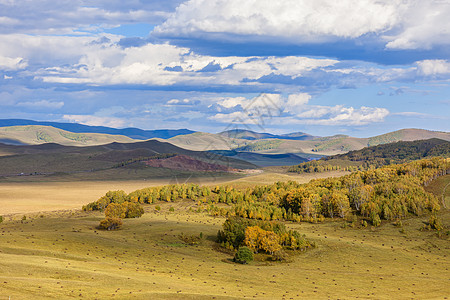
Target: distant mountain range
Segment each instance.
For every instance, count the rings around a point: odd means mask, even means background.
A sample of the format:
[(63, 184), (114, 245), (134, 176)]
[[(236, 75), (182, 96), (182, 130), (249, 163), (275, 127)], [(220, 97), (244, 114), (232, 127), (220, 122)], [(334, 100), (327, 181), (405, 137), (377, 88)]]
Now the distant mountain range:
[(311, 140), (317, 137), (301, 132), (290, 133), (288, 134), (276, 135), (268, 133), (260, 133), (248, 130), (238, 129), (233, 129), (235, 130), (230, 130), (218, 133), (218, 135), (229, 138), (238, 139), (254, 140), (265, 139), (275, 139), (296, 140)]
[[(404, 129), (368, 138), (357, 138), (345, 135), (338, 135), (326, 137), (319, 137), (301, 132), (279, 135), (268, 133), (263, 133), (240, 129), (229, 130), (215, 134), (200, 132), (195, 132), (187, 129), (173, 130), (143, 130), (135, 128), (117, 129), (99, 126), (90, 126), (72, 123), (44, 122), (15, 119), (9, 119), (0, 121), (0, 143), (15, 145), (28, 145), (48, 143), (55, 143), (68, 146), (89, 146), (102, 145), (114, 142), (127, 143), (133, 143), (150, 139), (157, 139), (187, 150), (196, 151), (231, 151), (248, 154), (239, 154), (240, 158), (252, 162), (258, 162), (262, 159), (269, 159), (268, 155), (283, 155), (270, 157), (274, 164), (281, 164), (284, 158), (288, 164), (300, 163), (302, 159), (313, 159), (331, 155), (340, 154), (362, 149), (366, 147), (402, 141), (410, 141), (434, 138), (450, 141), (450, 132), (431, 131), (420, 129)], [(265, 155), (257, 157), (249, 153)], [(284, 156), (284, 154), (293, 154), (296, 156)], [(227, 153), (228, 157), (236, 154)]]
[(101, 126), (91, 126), (74, 123), (63, 123), (55, 122), (37, 121), (21, 119), (0, 119), (0, 127), (20, 126), (29, 125), (51, 126), (52, 127), (68, 131), (74, 133), (96, 133), (126, 136), (133, 139), (144, 140), (155, 138), (167, 139), (173, 137), (180, 135), (191, 134), (196, 131), (185, 129), (169, 130), (171, 129), (153, 130), (144, 130), (136, 128), (129, 128), (119, 129)]

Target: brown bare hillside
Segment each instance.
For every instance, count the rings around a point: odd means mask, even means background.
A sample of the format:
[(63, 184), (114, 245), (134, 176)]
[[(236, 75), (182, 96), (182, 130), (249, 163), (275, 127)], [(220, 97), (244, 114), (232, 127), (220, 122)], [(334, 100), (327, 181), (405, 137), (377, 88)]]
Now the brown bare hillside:
[(232, 168), (222, 165), (215, 164), (211, 163), (207, 163), (193, 158), (185, 155), (178, 155), (164, 159), (151, 159), (144, 162), (148, 166), (159, 168), (165, 168), (177, 170), (196, 171), (222, 171), (224, 172), (237, 171), (237, 169)]

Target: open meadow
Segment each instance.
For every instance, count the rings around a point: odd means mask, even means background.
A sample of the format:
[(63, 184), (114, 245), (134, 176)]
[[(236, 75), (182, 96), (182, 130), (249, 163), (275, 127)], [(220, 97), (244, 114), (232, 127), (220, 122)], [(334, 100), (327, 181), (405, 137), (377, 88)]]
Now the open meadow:
[(270, 170), (263, 172), (256, 172), (252, 175), (244, 177), (232, 174), (228, 175), (217, 174), (213, 176), (172, 177), (157, 179), (145, 180), (141, 180), (67, 181), (37, 181), (29, 182), (27, 177), (17, 177), (17, 181), (13, 182), (0, 182), (0, 215), (13, 215), (48, 211), (80, 209), (81, 206), (96, 200), (105, 194), (108, 190), (123, 190), (128, 193), (132, 191), (146, 187), (180, 183), (186, 182), (204, 185), (214, 185), (228, 183), (240, 187), (251, 186), (257, 184), (269, 184), (279, 181), (283, 181), (294, 180), (303, 183), (307, 182), (314, 178), (321, 178), (333, 176), (339, 176), (347, 172), (331, 172), (320, 174), (303, 174), (287, 173), (278, 167), (276, 171)]
[[(439, 238), (434, 231), (420, 231), (426, 218), (405, 219), (403, 231), (389, 223), (375, 229), (363, 229), (343, 228), (341, 222), (289, 224), (289, 228), (294, 228), (316, 243), (316, 248), (291, 256), (285, 263), (258, 261), (245, 265), (231, 263), (232, 254), (218, 251), (215, 237), (225, 219), (200, 213), (189, 212), (189, 207), (195, 208), (195, 202), (190, 202), (162, 203), (160, 211), (155, 210), (155, 205), (147, 205), (145, 214), (140, 219), (125, 219), (123, 229), (116, 231), (103, 231), (95, 229), (103, 215), (99, 212), (51, 213), (24, 221), (9, 221), (1, 224), (0, 265), (0, 293), (6, 299), (57, 299), (67, 298), (102, 299), (110, 298), (125, 299), (211, 299), (264, 298), (271, 299), (352, 298), (375, 299), (445, 299), (450, 293), (449, 244), (447, 239)], [(179, 239), (180, 233), (203, 236), (199, 245), (189, 247)], [(440, 216), (447, 225), (450, 220), (448, 210)]]
[[(436, 231), (422, 230), (428, 219), (428, 215), (404, 219), (400, 227), (386, 220), (380, 227), (354, 228), (343, 220), (329, 219), (320, 224), (284, 222), (288, 228), (297, 230), (317, 246), (305, 251), (289, 251), (287, 259), (282, 262), (268, 261), (262, 256), (247, 265), (232, 263), (233, 253), (220, 248), (216, 240), (217, 234), (226, 218), (212, 216), (202, 210), (196, 201), (160, 202), (144, 206), (145, 214), (140, 218), (124, 220), (122, 229), (114, 231), (98, 230), (97, 226), (105, 214), (98, 212), (82, 212), (80, 206), (96, 199), (108, 190), (121, 189), (127, 192), (146, 186), (160, 185), (168, 182), (122, 181), (118, 182), (59, 182), (37, 183), (19, 183), (5, 183), (0, 186), (2, 193), (1, 212), (28, 209), (25, 219), (22, 214), (9, 215), (0, 226), (0, 299), (243, 299), (324, 299), (446, 299), (450, 293), (450, 245), (447, 234), (438, 235)], [(244, 187), (260, 183), (272, 183), (272, 179), (309, 181), (312, 177), (301, 175), (285, 175), (267, 171), (226, 183)], [(427, 189), (448, 200), (449, 174), (433, 182)], [(190, 245), (179, 237), (183, 235), (201, 237), (198, 245)], [(438, 215), (446, 227), (450, 223), (450, 212), (444, 208)], [(8, 192), (21, 204), (8, 207)], [(28, 199), (38, 199), (28, 203), (30, 208), (25, 208)], [(219, 183), (204, 181), (207, 186)], [(49, 211), (51, 207), (65, 210)], [(322, 173), (313, 176), (326, 176)]]

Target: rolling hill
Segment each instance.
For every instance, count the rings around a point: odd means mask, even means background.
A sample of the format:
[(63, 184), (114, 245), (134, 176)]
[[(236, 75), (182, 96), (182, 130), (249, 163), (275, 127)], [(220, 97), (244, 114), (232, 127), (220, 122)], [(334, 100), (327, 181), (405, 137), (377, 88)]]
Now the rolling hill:
[[(153, 140), (143, 142), (129, 143), (113, 143), (105, 145), (80, 147), (66, 146), (53, 143), (34, 145), (21, 146), (0, 144), (0, 152), (4, 155), (0, 157), (1, 173), (3, 180), (25, 177), (31, 180), (35, 178), (42, 180), (59, 178), (94, 179), (106, 179), (110, 180), (119, 179), (158, 178), (174, 176), (188, 176), (192, 174), (199, 176), (207, 176), (212, 173), (232, 171), (239, 169), (255, 169), (256, 166), (245, 161), (208, 152), (198, 152), (182, 149), (171, 144)], [(178, 161), (170, 158), (179, 155), (183, 157)], [(158, 167), (153, 162), (154, 160), (158, 160)]]
[(0, 143), (16, 145), (31, 145), (47, 143), (55, 143), (68, 146), (89, 146), (106, 144), (114, 142), (128, 143), (137, 141), (124, 135), (117, 135), (94, 133), (75, 133), (49, 126), (33, 125), (26, 125), (24, 126), (20, 126), (0, 127)]
[(168, 129), (156, 130), (144, 130), (136, 128), (129, 128), (119, 129), (101, 126), (91, 126), (74, 123), (64, 123), (54, 122), (38, 121), (19, 119), (0, 119), (0, 127), (21, 126), (29, 125), (48, 126), (72, 132), (73, 133), (95, 133), (126, 136), (132, 139), (145, 140), (155, 138), (167, 139), (179, 135), (190, 134), (196, 132), (186, 129), (182, 129), (172, 130)]
[(277, 166), (282, 166), (293, 165), (306, 162), (309, 160), (303, 157), (293, 154), (289, 153), (285, 154), (263, 154), (252, 152), (240, 152), (232, 150), (220, 150), (214, 152), (222, 155), (246, 161), (260, 167)]
[[(268, 137), (266, 134), (254, 133), (247, 131), (238, 132), (234, 137), (231, 133), (207, 134), (195, 133), (197, 134), (182, 135), (169, 139), (168, 141), (186, 149), (195, 150), (232, 150), (256, 152), (263, 154), (282, 154), (291, 153), (313, 158), (318, 156), (342, 154), (351, 151), (363, 149), (364, 147), (401, 141), (410, 141), (434, 138), (450, 141), (450, 133), (446, 132), (432, 131), (417, 129), (404, 129), (373, 137), (365, 138), (358, 138), (345, 135), (338, 135), (327, 137), (315, 137), (312, 139), (296, 140), (283, 138), (282, 134), (279, 138)], [(208, 145), (214, 147), (208, 149)]]
[(316, 137), (310, 135), (302, 132), (298, 132), (280, 135), (276, 135), (268, 133), (260, 133), (248, 130), (240, 129), (234, 129), (232, 130), (224, 131), (217, 134), (221, 136), (232, 139), (258, 140), (263, 139), (275, 139), (298, 140), (310, 140), (316, 138)]

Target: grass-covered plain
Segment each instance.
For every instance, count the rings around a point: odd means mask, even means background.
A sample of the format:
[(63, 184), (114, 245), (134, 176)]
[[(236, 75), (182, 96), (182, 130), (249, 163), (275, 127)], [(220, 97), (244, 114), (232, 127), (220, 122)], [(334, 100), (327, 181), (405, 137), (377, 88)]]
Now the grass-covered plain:
[[(0, 295), (14, 299), (48, 299), (75, 298), (98, 299), (113, 298), (158, 299), (265, 298), (272, 299), (321, 298), (414, 299), (443, 299), (450, 294), (450, 251), (448, 237), (439, 238), (434, 231), (420, 231), (427, 217), (403, 220), (403, 229), (387, 223), (376, 229), (342, 228), (342, 221), (319, 224), (288, 224), (288, 227), (298, 230), (317, 244), (316, 248), (290, 257), (290, 262), (254, 262), (249, 265), (232, 264), (230, 254), (216, 250), (215, 237), (225, 219), (212, 217), (202, 213), (189, 212), (189, 207), (196, 208), (194, 202), (164, 203), (145, 206), (146, 214), (138, 219), (125, 219), (123, 228), (117, 231), (101, 231), (95, 228), (103, 217), (100, 212), (81, 213), (54, 212), (30, 217), (24, 221), (7, 221), (0, 224)], [(199, 246), (186, 246), (178, 237), (182, 233), (189, 235), (204, 235)], [(444, 224), (450, 224), (450, 214), (446, 211), (440, 214)], [(161, 207), (160, 211), (155, 210), (156, 205)]]
[[(305, 183), (314, 178), (319, 178), (342, 175), (347, 173), (342, 171), (331, 172), (316, 174), (303, 174), (287, 173), (285, 168), (276, 168), (268, 169), (264, 172), (255, 171), (253, 175), (245, 176), (234, 174), (219, 174), (205, 175), (201, 177), (188, 174), (184, 176), (170, 177), (147, 180), (107, 180), (108, 176), (105, 176), (103, 181), (85, 181), (80, 175), (80, 181), (48, 181), (39, 181), (29, 182), (27, 176), (17, 177), (17, 182), (0, 182), (0, 216), (11, 215), (15, 215), (14, 218), (23, 217), (19, 214), (33, 213), (58, 210), (79, 209), (81, 206), (94, 201), (101, 197), (109, 190), (123, 190), (128, 193), (146, 187), (187, 182), (203, 185), (215, 185), (225, 183), (230, 183), (237, 187), (243, 187), (252, 186), (256, 184), (271, 184), (277, 181), (283, 181), (294, 180), (303, 183)], [(124, 174), (124, 178), (133, 178), (132, 174)]]
[[(23, 213), (7, 217), (0, 225), (0, 299), (67, 299), (239, 299), (243, 298), (262, 299), (350, 299), (354, 298), (373, 299), (444, 299), (450, 295), (450, 248), (449, 237), (450, 211), (444, 208), (437, 214), (446, 228), (440, 236), (435, 231), (421, 230), (428, 220), (428, 215), (403, 219), (401, 225), (386, 221), (379, 227), (353, 228), (342, 220), (328, 220), (320, 224), (286, 222), (287, 227), (306, 235), (307, 239), (315, 243), (316, 247), (305, 252), (289, 252), (288, 262), (255, 261), (247, 265), (232, 263), (233, 254), (219, 249), (214, 239), (226, 218), (213, 217), (204, 212), (197, 212), (197, 202), (184, 200), (180, 202), (161, 202), (145, 206), (146, 213), (139, 219), (125, 219), (121, 229), (114, 231), (99, 231), (96, 227), (104, 216), (102, 212), (83, 212), (79, 210), (25, 213), (26, 219), (22, 220)], [(41, 210), (43, 203), (49, 201), (48, 195), (54, 193), (53, 203), (64, 203), (63, 199), (72, 199), (69, 203), (78, 207), (96, 199), (108, 190), (122, 189), (128, 192), (139, 187), (162, 184), (167, 182), (122, 182), (33, 183), (29, 184), (22, 201), (33, 195), (42, 202), (33, 204)], [(260, 183), (271, 183), (274, 179), (308, 181), (312, 178), (275, 173), (276, 169), (269, 169), (262, 173), (233, 181), (232, 185), (244, 187)], [(438, 195), (448, 196), (447, 188), (450, 181), (450, 175), (445, 175), (432, 182), (426, 189)], [(187, 245), (179, 238), (180, 234), (202, 236), (200, 243), (194, 246)], [(6, 183), (2, 187), (2, 207), (8, 203), (8, 188), (13, 189), (14, 184)], [(9, 199), (16, 199), (26, 183), (18, 183)], [(211, 178), (206, 184), (217, 184)]]

